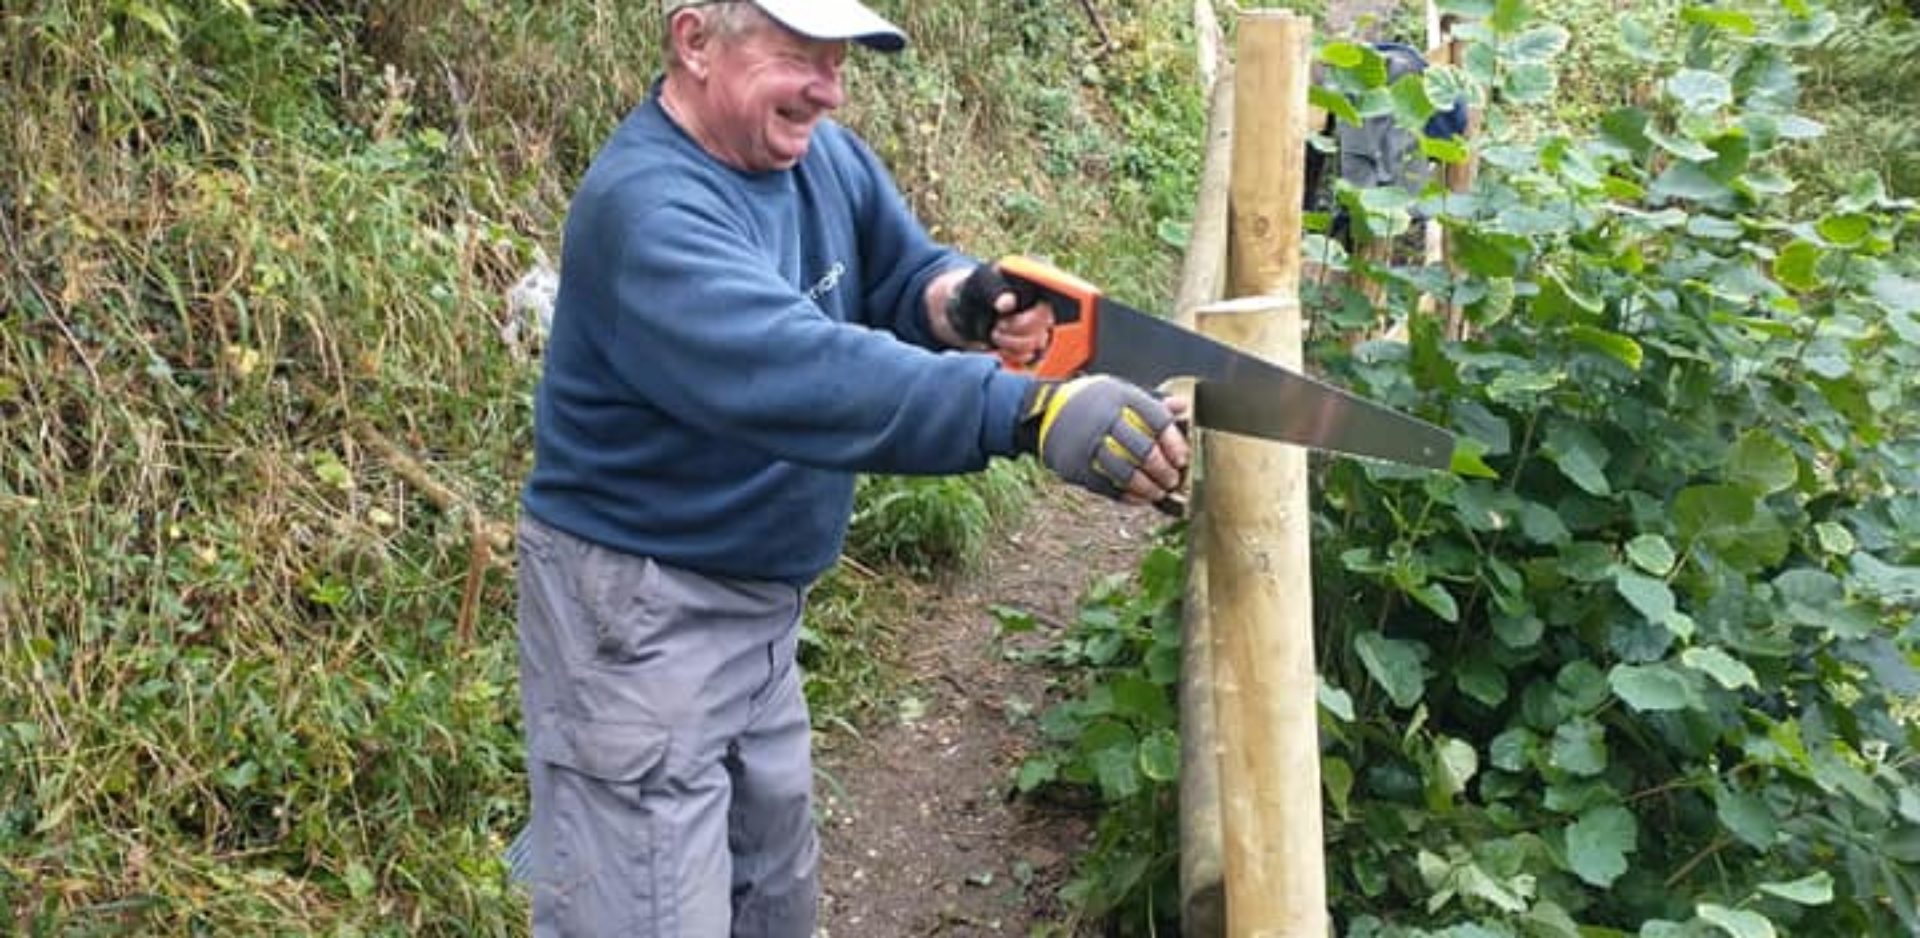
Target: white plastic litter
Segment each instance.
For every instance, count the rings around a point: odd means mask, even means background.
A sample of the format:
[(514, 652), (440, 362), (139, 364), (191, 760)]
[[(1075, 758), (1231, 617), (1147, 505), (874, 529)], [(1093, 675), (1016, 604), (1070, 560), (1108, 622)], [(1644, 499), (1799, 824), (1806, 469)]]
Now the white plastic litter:
[(517, 359), (527, 360), (537, 356), (551, 330), (559, 281), (558, 274), (543, 251), (536, 250), (535, 263), (506, 293), (507, 314), (501, 326), (500, 335)]

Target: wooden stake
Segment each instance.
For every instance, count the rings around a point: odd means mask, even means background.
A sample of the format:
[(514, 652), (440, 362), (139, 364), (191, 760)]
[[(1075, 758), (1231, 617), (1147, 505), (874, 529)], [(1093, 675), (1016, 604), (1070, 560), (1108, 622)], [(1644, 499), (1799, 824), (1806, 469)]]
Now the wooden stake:
[[(1187, 587), (1183, 600), (1182, 669), (1179, 700), (1182, 753), (1180, 788), (1180, 877), (1181, 927), (1184, 938), (1218, 938), (1224, 933), (1225, 919), (1219, 777), (1219, 744), (1214, 695), (1213, 636), (1209, 611), (1203, 512), (1195, 512), (1188, 532)], [(1229, 67), (1211, 87), (1206, 154), (1175, 306), (1177, 322), (1192, 329), (1197, 309), (1219, 301), (1226, 287), (1229, 182), (1232, 151), (1233, 78)], [(1189, 471), (1196, 487), (1205, 468), (1196, 461)], [(1210, 0), (1197, 0), (1198, 7), (1210, 10)]]
[[(1313, 645), (1306, 457), (1299, 447), (1208, 433), (1199, 440), (1206, 477), (1201, 491), (1209, 600), (1212, 606), (1228, 935), (1238, 938), (1326, 938), (1327, 925), (1317, 726), (1317, 678)], [(1303, 327), (1297, 297), (1300, 276), (1301, 206), (1311, 20), (1285, 12), (1252, 11), (1238, 21), (1229, 278), (1231, 292), (1246, 299), (1209, 306), (1197, 318), (1202, 331), (1229, 344), (1297, 368), (1301, 365)]]
[(1286, 11), (1258, 10), (1241, 13), (1237, 35), (1229, 258), (1231, 296), (1264, 295), (1297, 296), (1299, 286), (1301, 231), (1300, 224), (1309, 68), (1306, 58), (1312, 20)]

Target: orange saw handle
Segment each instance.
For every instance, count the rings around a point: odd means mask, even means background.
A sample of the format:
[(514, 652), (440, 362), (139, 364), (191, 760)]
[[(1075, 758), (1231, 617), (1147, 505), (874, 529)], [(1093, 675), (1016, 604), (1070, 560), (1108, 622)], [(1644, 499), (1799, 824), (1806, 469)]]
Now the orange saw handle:
[(1080, 373), (1092, 359), (1095, 349), (1100, 289), (1091, 283), (1036, 259), (1016, 255), (1002, 258), (997, 265), (1004, 276), (1033, 289), (1038, 298), (1052, 306), (1055, 322), (1046, 349), (1037, 361), (1020, 361), (1002, 353), (1002, 360), (1006, 367), (1045, 379), (1065, 379)]

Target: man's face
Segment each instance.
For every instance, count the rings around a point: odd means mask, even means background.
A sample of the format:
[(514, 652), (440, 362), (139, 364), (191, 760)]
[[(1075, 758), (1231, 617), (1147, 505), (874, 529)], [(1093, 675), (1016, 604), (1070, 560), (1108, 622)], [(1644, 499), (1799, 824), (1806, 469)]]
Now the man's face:
[(742, 33), (717, 42), (712, 54), (710, 76), (700, 119), (721, 159), (749, 172), (788, 169), (804, 157), (817, 122), (846, 101), (840, 74), (847, 54), (847, 42), (812, 40), (769, 21), (761, 21)]

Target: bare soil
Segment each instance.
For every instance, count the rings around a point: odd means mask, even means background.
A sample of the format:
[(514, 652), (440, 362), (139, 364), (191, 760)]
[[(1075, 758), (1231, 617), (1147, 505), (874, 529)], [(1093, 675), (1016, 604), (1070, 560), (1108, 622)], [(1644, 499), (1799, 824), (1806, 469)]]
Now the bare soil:
[(1041, 745), (1036, 719), (1048, 699), (1048, 674), (1035, 664), (1014, 660), (1012, 640), (1000, 636), (991, 608), (1004, 605), (1028, 611), (1042, 624), (1037, 634), (1020, 638), (1022, 648), (1046, 643), (1073, 620), (1081, 594), (1100, 577), (1134, 570), (1163, 517), (1153, 511), (1110, 503), (1057, 484), (1036, 499), (1028, 515), (992, 550), (978, 571), (928, 595), (905, 634), (909, 683), (891, 714), (854, 735), (837, 732), (821, 739), (817, 758), (823, 844), (822, 938), (903, 938), (907, 936), (1068, 935), (1076, 931), (1056, 895), (1091, 832), (1091, 815), (1011, 797), (1013, 774), (1024, 757)]

